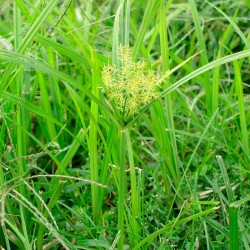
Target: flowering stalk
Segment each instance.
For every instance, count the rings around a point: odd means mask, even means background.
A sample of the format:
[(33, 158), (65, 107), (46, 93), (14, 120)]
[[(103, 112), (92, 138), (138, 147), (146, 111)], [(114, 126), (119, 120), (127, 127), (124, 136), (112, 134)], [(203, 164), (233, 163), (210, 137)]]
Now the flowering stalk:
[(119, 180), (119, 184), (118, 211), (118, 231), (119, 235), (118, 246), (118, 250), (123, 249), (124, 233), (124, 221), (125, 207), (125, 203), (126, 183), (126, 150), (125, 152), (126, 144), (126, 137), (125, 139), (126, 134), (126, 130), (121, 129), (119, 130), (120, 142), (120, 161)]
[(138, 204), (138, 201), (140, 197), (137, 185), (132, 146), (130, 138), (129, 127), (134, 116), (140, 112), (143, 106), (147, 105), (151, 101), (159, 97), (158, 87), (165, 78), (169, 76), (169, 72), (161, 78), (156, 77), (153, 71), (149, 67), (147, 63), (143, 61), (135, 63), (131, 55), (131, 51), (129, 47), (120, 45), (118, 54), (119, 58), (119, 65), (109, 65), (105, 66), (102, 72), (102, 78), (104, 83), (108, 98), (115, 106), (113, 110), (119, 110), (119, 119), (122, 125), (119, 129), (120, 141), (120, 167), (119, 176), (118, 221), (118, 228), (119, 234), (118, 249), (123, 249), (124, 235), (125, 196), (126, 194), (126, 154), (128, 154), (131, 188), (131, 218), (129, 219), (128, 226), (132, 245), (136, 246), (139, 240), (134, 236), (139, 235), (140, 230), (139, 225), (136, 219), (140, 217), (140, 208)]

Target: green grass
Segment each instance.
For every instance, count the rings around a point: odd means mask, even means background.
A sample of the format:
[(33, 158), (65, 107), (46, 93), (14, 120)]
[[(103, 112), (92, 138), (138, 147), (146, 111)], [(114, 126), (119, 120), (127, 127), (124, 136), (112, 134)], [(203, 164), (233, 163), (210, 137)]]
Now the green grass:
[[(0, 221), (0, 248), (9, 250), (18, 249), (182, 249), (250, 249), (249, 193), (250, 157), (249, 60), (250, 56), (249, 1), (207, 1), (181, 0), (177, 1), (151, 0), (45, 1), (7, 0), (0, 7)], [(159, 78), (168, 72), (170, 76), (165, 78), (159, 89), (159, 96), (140, 108), (137, 113), (129, 117), (118, 109), (114, 100), (110, 100), (102, 76), (104, 66), (110, 64), (120, 66), (119, 45), (129, 45), (135, 62), (145, 61)]]

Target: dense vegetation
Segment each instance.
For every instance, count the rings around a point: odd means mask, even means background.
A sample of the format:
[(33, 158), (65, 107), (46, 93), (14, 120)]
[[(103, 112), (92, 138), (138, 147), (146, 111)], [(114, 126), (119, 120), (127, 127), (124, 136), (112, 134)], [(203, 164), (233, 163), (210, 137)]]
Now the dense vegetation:
[(35, 249), (229, 249), (250, 249), (250, 220), (249, 216), (250, 168), (250, 66), (250, 4), (249, 0), (242, 1), (160, 0), (45, 0), (5, 0), (0, 5), (0, 178), (0, 248), (28, 250)]

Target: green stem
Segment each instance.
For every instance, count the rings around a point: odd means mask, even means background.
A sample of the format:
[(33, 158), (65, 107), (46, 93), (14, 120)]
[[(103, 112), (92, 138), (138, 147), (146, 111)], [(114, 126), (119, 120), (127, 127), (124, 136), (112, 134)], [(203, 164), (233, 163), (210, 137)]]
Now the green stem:
[(140, 215), (140, 208), (139, 195), (139, 191), (137, 188), (137, 184), (135, 168), (134, 161), (133, 151), (131, 141), (129, 129), (126, 129), (125, 131), (127, 147), (129, 164), (130, 173), (131, 189), (132, 210), (131, 229), (131, 234), (130, 234), (132, 239), (131, 241), (133, 246), (136, 246), (138, 243), (139, 227), (139, 223), (138, 225), (137, 219)]
[(124, 235), (124, 224), (125, 204), (125, 193), (126, 173), (126, 146), (126, 137), (127, 129), (121, 129), (119, 130), (120, 140), (120, 162), (119, 181), (119, 188), (118, 207), (118, 229), (120, 236), (119, 234), (118, 246), (118, 250), (122, 250), (123, 249)]

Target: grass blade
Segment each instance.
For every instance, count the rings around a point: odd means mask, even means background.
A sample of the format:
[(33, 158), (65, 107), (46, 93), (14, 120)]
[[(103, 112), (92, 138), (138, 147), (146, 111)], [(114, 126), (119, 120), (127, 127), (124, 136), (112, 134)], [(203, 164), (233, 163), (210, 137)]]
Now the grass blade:
[[(240, 117), (240, 125), (241, 139), (242, 145), (247, 154), (249, 155), (250, 151), (249, 150), (249, 142), (248, 129), (247, 127), (248, 125), (246, 117), (245, 107), (245, 103), (243, 91), (242, 81), (239, 63), (236, 60), (233, 65), (234, 65), (235, 77), (235, 82), (236, 88), (235, 86), (235, 91), (238, 98), (238, 102)], [(250, 170), (250, 165), (249, 168)]]
[(226, 191), (228, 200), (231, 204), (234, 200), (234, 197), (232, 189), (230, 182), (229, 177), (227, 173), (225, 165), (223, 159), (220, 155), (217, 155), (216, 157), (221, 171), (225, 186), (226, 186)]
[[(92, 99), (91, 104), (91, 113), (93, 118), (90, 121), (89, 145), (90, 161), (90, 168), (91, 180), (94, 182), (98, 182), (99, 177), (98, 160), (97, 148), (98, 144), (97, 135), (97, 125), (95, 121), (97, 121), (99, 115), (98, 106)], [(93, 218), (94, 222), (98, 224), (100, 220), (101, 216), (101, 211), (99, 211), (99, 205), (98, 207), (99, 199), (99, 191), (98, 193), (99, 188), (95, 185), (93, 184), (91, 185), (92, 201), (92, 210)], [(94, 52), (92, 52), (92, 58), (94, 67), (92, 69), (92, 93), (98, 100), (99, 98), (99, 88), (98, 84), (99, 80), (98, 63), (95, 57), (96, 57)]]
[(157, 11), (159, 2), (158, 0), (149, 0), (146, 7), (144, 14), (139, 31), (138, 35), (135, 42), (133, 52), (133, 58), (136, 59), (137, 59), (141, 46), (142, 48), (143, 40), (144, 38), (150, 23), (152, 20), (154, 16)]
[(232, 250), (237, 250), (241, 249), (238, 247), (240, 246), (239, 241), (238, 221), (238, 207), (232, 206), (230, 206), (229, 209), (229, 243), (230, 241), (229, 249)]
[[(196, 32), (199, 48), (201, 52), (201, 65), (203, 66), (207, 64), (208, 64), (208, 57), (206, 48), (205, 41), (203, 34), (202, 29), (200, 22), (198, 13), (195, 0), (189, 0), (189, 2), (192, 14)], [(212, 112), (211, 88), (210, 83), (210, 78), (208, 72), (204, 72), (204, 76), (206, 97), (206, 102), (207, 112), (211, 114)]]

